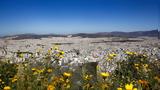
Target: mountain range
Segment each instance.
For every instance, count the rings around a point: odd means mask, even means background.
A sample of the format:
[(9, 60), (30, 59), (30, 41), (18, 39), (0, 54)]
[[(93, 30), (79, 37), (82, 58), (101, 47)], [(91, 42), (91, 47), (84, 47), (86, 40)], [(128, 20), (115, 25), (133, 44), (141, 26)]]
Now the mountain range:
[(76, 37), (89, 38), (93, 38), (108, 37), (125, 37), (134, 38), (142, 36), (155, 37), (159, 37), (160, 39), (160, 31), (158, 31), (158, 28), (157, 30), (143, 31), (126, 32), (117, 32), (119, 31), (115, 32), (106, 32), (90, 33), (83, 33), (71, 34), (67, 35), (59, 34), (40, 34), (42, 35), (38, 34), (20, 34), (16, 35), (6, 36), (0, 37), (3, 38), (11, 38), (16, 40), (23, 39), (38, 39), (42, 38), (55, 37), (68, 37), (68, 36), (72, 37)]

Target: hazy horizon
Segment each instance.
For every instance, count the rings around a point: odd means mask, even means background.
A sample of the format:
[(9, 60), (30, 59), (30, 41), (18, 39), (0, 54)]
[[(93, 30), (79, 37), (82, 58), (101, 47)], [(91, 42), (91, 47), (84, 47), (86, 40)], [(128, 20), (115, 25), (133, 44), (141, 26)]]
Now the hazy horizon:
[(146, 31), (151, 30), (160, 29), (159, 23), (160, 19), (160, 10), (159, 1), (157, 0), (122, 0), (124, 1), (116, 0), (66, 0), (13, 0), (1, 0), (0, 3), (0, 35), (11, 35), (28, 33), (41, 34), (49, 34), (53, 33), (58, 34), (85, 33), (108, 32), (117, 31), (129, 32), (136, 31)]

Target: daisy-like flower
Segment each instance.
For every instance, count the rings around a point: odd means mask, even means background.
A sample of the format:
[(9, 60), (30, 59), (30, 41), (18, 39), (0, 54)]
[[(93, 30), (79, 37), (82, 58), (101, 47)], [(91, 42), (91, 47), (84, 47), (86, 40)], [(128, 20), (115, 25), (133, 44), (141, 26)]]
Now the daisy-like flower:
[(133, 88), (133, 84), (131, 82), (130, 84), (126, 84), (125, 87), (126, 90), (132, 90)]

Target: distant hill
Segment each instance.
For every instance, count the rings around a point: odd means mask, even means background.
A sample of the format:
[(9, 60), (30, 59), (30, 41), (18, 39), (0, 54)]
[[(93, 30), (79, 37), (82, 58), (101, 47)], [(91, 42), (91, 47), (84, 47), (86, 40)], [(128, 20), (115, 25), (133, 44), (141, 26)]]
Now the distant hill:
[[(157, 30), (153, 30), (149, 31), (143, 31), (127, 32), (107, 32), (91, 33), (81, 33), (73, 34), (70, 36), (75, 37), (79, 37), (86, 38), (86, 37), (90, 38), (94, 38), (107, 37), (129, 37), (131, 38), (143, 36), (154, 37), (160, 37), (160, 32)], [(67, 37), (68, 35), (52, 34), (45, 34), (41, 35), (35, 34), (18, 34), (20, 35), (5, 36), (0, 38), (11, 38), (15, 40), (24, 39), (38, 39), (42, 38), (55, 37)]]
[(56, 37), (66, 37), (66, 35), (62, 35), (50, 34), (45, 34), (41, 35), (35, 34), (18, 34), (20, 35), (15, 35), (0, 37), (3, 38), (10, 38), (14, 40), (27, 39), (38, 39), (43, 38)]
[(143, 31), (129, 32), (112, 32), (111, 34), (115, 36), (119, 36), (132, 37), (146, 36), (151, 37), (158, 37), (159, 33), (159, 31), (157, 30), (153, 30), (149, 31)]
[(112, 36), (117, 37), (138, 37), (143, 36), (154, 37), (158, 37), (159, 35), (159, 31), (157, 30), (153, 30), (149, 31), (142, 31), (128, 32), (106, 32), (92, 33), (93, 34), (89, 33), (91, 34), (87, 33), (81, 33), (71, 35), (74, 37), (80, 36), (81, 37), (88, 37), (92, 38), (101, 37), (114, 37)]

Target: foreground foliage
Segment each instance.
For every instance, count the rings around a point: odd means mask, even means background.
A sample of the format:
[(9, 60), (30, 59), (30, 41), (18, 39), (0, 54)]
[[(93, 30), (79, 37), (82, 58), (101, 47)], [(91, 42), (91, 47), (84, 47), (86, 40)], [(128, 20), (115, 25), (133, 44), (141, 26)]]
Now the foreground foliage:
[[(58, 49), (58, 47), (54, 47), (47, 52), (43, 58), (42, 61), (38, 61), (30, 62), (30, 60), (34, 60), (35, 57), (31, 52), (29, 57), (22, 62), (14, 63), (9, 61), (13, 61), (14, 60), (7, 59), (0, 62), (0, 89), (9, 90), (73, 90), (74, 84), (77, 82), (73, 82), (73, 73), (77, 71), (72, 70), (71, 66), (67, 65), (66, 64), (66, 68), (62, 67), (60, 64), (61, 59), (64, 57), (64, 51)], [(115, 71), (110, 72), (102, 71), (98, 71), (98, 65), (97, 68), (97, 76), (91, 75), (93, 74), (82, 73), (82, 82), (79, 82), (79, 87), (85, 90), (158, 90), (160, 87), (160, 61), (158, 60), (148, 60), (151, 59), (147, 55), (143, 53), (139, 54), (134, 52), (124, 51), (124, 54), (126, 54), (126, 59), (121, 61), (117, 62)], [(115, 59), (116, 55), (115, 53), (111, 53), (110, 55), (109, 53), (107, 60), (104, 62), (111, 62)], [(17, 56), (20, 60), (24, 57), (22, 52), (18, 52)], [(96, 81), (92, 79), (97, 78), (97, 81)]]

